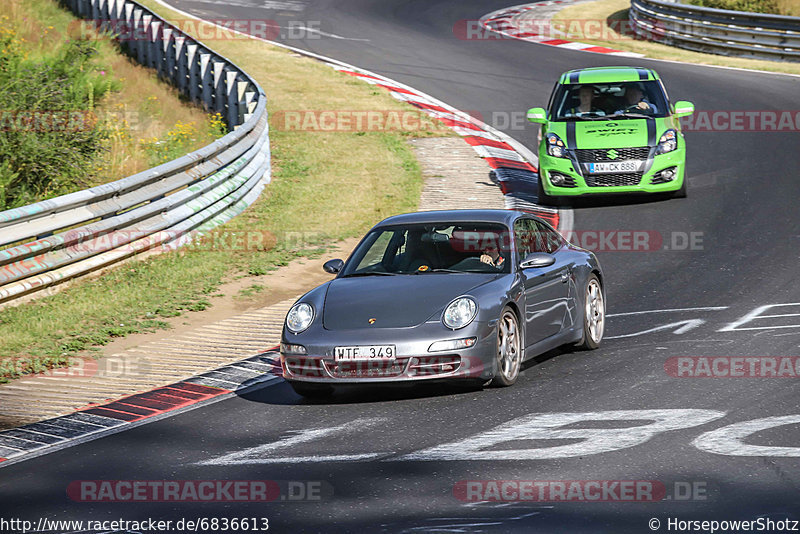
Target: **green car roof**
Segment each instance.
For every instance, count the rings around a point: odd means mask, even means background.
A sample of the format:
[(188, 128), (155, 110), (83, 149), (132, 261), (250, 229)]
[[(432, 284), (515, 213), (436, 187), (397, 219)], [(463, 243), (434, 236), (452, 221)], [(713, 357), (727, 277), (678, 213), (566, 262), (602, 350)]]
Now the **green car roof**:
[(558, 83), (563, 85), (574, 84), (601, 83), (627, 82), (638, 81), (658, 80), (659, 76), (654, 70), (642, 67), (631, 67), (614, 66), (610, 67), (597, 67), (572, 70), (564, 73), (560, 78)]

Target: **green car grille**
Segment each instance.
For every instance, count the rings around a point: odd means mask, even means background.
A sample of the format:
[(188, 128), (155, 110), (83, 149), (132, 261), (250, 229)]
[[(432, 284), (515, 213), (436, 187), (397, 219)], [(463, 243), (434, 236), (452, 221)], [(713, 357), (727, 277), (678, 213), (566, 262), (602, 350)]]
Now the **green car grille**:
[(576, 149), (575, 151), (578, 161), (582, 163), (615, 161), (636, 160), (644, 160), (649, 157), (650, 147), (634, 147), (632, 148), (598, 149)]
[(623, 173), (600, 175), (589, 175), (585, 177), (587, 186), (592, 187), (603, 187), (626, 186), (634, 186), (639, 184), (642, 178), (642, 172), (636, 173)]

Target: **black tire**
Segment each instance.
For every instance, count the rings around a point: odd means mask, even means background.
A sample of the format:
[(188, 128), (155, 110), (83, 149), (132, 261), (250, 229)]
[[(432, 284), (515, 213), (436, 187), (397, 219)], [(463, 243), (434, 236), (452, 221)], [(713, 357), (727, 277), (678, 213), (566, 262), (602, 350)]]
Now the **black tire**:
[(587, 280), (584, 290), (583, 313), (583, 338), (575, 346), (580, 350), (593, 350), (599, 347), (604, 332), (605, 318), (605, 300), (604, 289), (598, 278), (595, 274), (591, 274)]
[(497, 345), (495, 354), (496, 362), (496, 373), (490, 384), (494, 387), (504, 387), (513, 385), (518, 378), (523, 358), (524, 341), (518, 318), (514, 310), (507, 306), (501, 312), (497, 327)]
[(538, 179), (537, 192), (537, 204), (544, 206), (555, 206), (557, 201), (555, 197), (547, 194), (544, 190), (541, 175)]
[(330, 397), (333, 393), (333, 387), (329, 385), (305, 382), (293, 381), (287, 381), (296, 393), (301, 396), (313, 399), (318, 399)]
[(673, 199), (674, 198), (686, 198), (688, 194), (687, 187), (687, 181), (685, 175), (681, 186), (681, 187), (672, 194)]

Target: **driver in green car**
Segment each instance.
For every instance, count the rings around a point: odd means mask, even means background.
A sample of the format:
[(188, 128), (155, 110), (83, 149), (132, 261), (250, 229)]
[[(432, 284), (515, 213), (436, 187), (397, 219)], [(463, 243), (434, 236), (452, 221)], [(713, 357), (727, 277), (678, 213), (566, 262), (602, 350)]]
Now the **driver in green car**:
[(636, 109), (648, 112), (654, 114), (658, 113), (658, 107), (648, 101), (640, 87), (634, 85), (627, 88), (624, 97), (624, 104), (614, 113), (623, 113), (629, 110)]

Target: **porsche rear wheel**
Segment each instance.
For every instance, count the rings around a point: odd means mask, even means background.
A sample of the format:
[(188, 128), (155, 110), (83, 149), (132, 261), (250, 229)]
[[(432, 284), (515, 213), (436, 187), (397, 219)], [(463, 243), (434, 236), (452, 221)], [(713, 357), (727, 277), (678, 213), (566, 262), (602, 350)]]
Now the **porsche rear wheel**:
[(518, 377), (522, 359), (522, 339), (517, 316), (511, 308), (506, 307), (501, 314), (497, 329), (496, 372), (491, 384), (500, 387), (509, 386), (515, 383)]
[(583, 340), (577, 344), (578, 349), (591, 350), (598, 348), (602, 339), (604, 333), (605, 319), (605, 300), (602, 286), (596, 275), (592, 274), (588, 278), (585, 289), (583, 320)]

